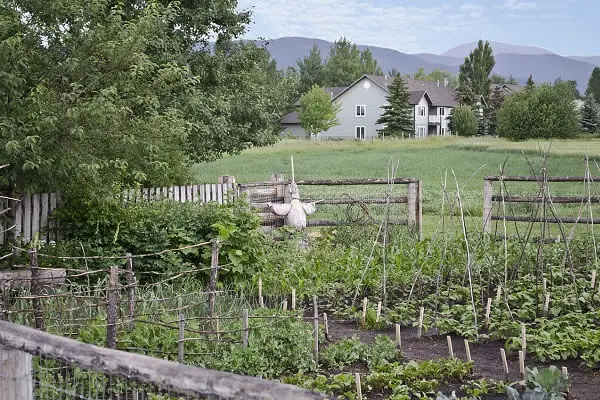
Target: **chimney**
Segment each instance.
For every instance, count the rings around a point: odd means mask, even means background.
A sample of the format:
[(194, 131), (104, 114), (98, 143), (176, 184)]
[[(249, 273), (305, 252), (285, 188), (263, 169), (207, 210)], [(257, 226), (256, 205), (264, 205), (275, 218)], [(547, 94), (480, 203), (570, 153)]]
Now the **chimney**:
[(438, 78), (437, 83), (437, 87), (440, 87), (440, 81)]

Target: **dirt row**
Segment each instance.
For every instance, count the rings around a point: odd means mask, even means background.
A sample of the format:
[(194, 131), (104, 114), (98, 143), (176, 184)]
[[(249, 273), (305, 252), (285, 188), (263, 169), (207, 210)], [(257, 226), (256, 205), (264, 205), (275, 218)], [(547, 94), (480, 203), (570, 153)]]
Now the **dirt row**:
[[(484, 342), (470, 343), (471, 356), (474, 363), (474, 372), (477, 378), (485, 378), (506, 379), (511, 382), (520, 380), (519, 373), (518, 357), (508, 354), (508, 360), (510, 375), (506, 376), (501, 362), (500, 350), (503, 346), (504, 341), (488, 341)], [(447, 337), (429, 334), (423, 335), (419, 340), (416, 329), (404, 328), (401, 333), (403, 354), (407, 359), (424, 360), (448, 357)], [(592, 371), (582, 368), (577, 360), (554, 363), (558, 367), (567, 367), (572, 384), (568, 400), (600, 400), (600, 371)], [(355, 323), (329, 321), (329, 341), (334, 342), (357, 335), (364, 343), (372, 343), (377, 335), (384, 334), (394, 338), (395, 334), (393, 328), (383, 331), (368, 331), (358, 329)], [(466, 361), (466, 356), (463, 338), (452, 336), (454, 353), (455, 357)], [(529, 368), (547, 366), (528, 358), (525, 363)]]

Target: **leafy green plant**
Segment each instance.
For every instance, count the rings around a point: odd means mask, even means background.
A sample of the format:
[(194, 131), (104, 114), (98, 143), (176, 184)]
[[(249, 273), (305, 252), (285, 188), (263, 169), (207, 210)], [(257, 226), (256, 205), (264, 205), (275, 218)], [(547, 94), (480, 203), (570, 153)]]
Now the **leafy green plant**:
[(358, 362), (366, 362), (369, 352), (368, 346), (362, 342), (358, 337), (354, 336), (354, 337), (340, 341), (340, 342), (330, 345), (320, 353), (319, 359), (323, 367), (327, 368), (340, 369)]

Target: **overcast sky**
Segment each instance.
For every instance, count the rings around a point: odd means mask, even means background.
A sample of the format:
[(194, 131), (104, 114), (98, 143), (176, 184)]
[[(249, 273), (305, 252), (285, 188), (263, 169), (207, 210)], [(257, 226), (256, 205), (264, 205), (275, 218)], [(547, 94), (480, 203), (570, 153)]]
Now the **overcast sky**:
[(388, 0), (239, 0), (239, 9), (253, 9), (253, 20), (246, 37), (252, 39), (259, 37), (270, 39), (286, 36), (302, 36), (332, 41), (344, 36), (356, 43), (390, 48), (409, 53), (425, 52), (440, 53), (459, 44), (484, 39), (509, 43), (538, 46), (563, 55), (600, 55), (600, 0), (542, 0), (538, 1), (502, 0), (471, 1), (457, 0), (430, 0), (426, 1)]

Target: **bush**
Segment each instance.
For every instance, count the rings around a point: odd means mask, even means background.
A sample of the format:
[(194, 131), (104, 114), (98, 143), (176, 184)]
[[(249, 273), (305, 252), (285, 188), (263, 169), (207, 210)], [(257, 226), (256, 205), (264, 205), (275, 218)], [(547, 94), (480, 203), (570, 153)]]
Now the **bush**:
[(498, 111), (498, 134), (511, 140), (524, 140), (532, 138), (566, 138), (575, 136), (578, 131), (578, 122), (574, 104), (574, 97), (572, 88), (567, 83), (559, 83), (552, 86), (544, 85), (536, 89), (529, 89), (509, 96)]
[[(70, 203), (55, 213), (65, 239), (54, 248), (58, 255), (111, 255), (122, 255), (128, 252), (135, 254), (150, 253), (192, 245), (218, 238), (221, 243), (219, 265), (228, 264), (228, 271), (220, 272), (219, 282), (235, 283), (246, 280), (259, 272), (264, 251), (264, 236), (258, 229), (261, 224), (260, 218), (246, 202), (241, 200), (222, 205), (211, 203), (204, 205), (196, 203), (181, 203), (166, 200), (162, 201), (131, 203), (125, 205), (116, 201), (74, 204)], [(135, 259), (135, 272), (172, 273), (201, 267), (202, 277), (208, 276), (209, 272), (205, 268), (210, 265), (211, 251), (210, 245), (173, 252), (168, 252), (159, 256)], [(93, 267), (106, 267), (100, 262)]]
[(476, 116), (473, 110), (468, 106), (458, 106), (452, 110), (451, 114), (452, 124), (452, 129), (455, 134), (459, 136), (472, 136), (476, 134), (478, 126)]

